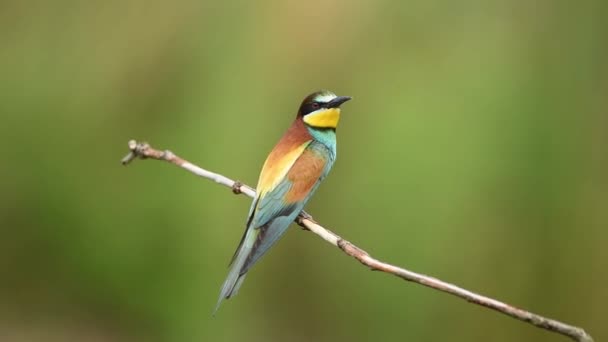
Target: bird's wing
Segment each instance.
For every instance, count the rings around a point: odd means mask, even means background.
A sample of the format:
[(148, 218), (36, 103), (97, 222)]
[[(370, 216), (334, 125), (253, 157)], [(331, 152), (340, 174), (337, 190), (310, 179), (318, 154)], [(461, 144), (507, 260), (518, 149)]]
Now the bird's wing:
[(275, 188), (260, 197), (254, 210), (250, 228), (254, 228), (259, 230), (250, 255), (241, 271), (244, 274), (283, 234), (303, 208), (305, 204), (312, 195), (327, 172), (327, 159), (311, 148), (305, 149)]
[(313, 149), (306, 149), (293, 164), (284, 177), (277, 185), (274, 189), (263, 194), (254, 210), (251, 227), (258, 228), (264, 225), (274, 218), (281, 216), (287, 216), (293, 211), (294, 207), (303, 206), (311, 193), (311, 191), (323, 176), (325, 171), (327, 160)]
[(252, 204), (247, 221), (247, 228), (257, 228), (268, 222), (268, 218), (278, 216), (279, 212), (274, 210), (282, 211), (280, 207), (264, 209), (260, 214), (260, 204), (273, 201), (280, 198), (283, 194), (287, 192), (290, 185), (285, 183), (284, 180), (296, 162), (302, 155), (312, 140), (308, 140), (292, 148), (287, 153), (277, 148), (274, 149), (265, 162), (260, 175), (258, 184), (256, 189), (257, 193), (256, 198)]
[(262, 168), (256, 190), (256, 195), (251, 205), (246, 223), (245, 231), (230, 263), (232, 265), (242, 247), (247, 235), (247, 231), (261, 226), (268, 221), (267, 217), (277, 217), (282, 208), (276, 207), (274, 212), (271, 208), (262, 212), (262, 217), (265, 221), (260, 224), (259, 214), (259, 202), (264, 203), (273, 199), (286, 191), (289, 184), (282, 183), (289, 171), (311, 142), (312, 140), (308, 139), (298, 143), (281, 143), (283, 140), (277, 144), (266, 160)]

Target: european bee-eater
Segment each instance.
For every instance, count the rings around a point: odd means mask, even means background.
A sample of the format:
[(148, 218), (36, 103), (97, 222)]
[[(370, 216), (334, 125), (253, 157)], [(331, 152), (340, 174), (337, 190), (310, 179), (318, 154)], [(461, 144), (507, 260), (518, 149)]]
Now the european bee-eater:
[(224, 298), (229, 298), (235, 295), (249, 270), (283, 234), (301, 211), (332, 167), (336, 157), (336, 130), (340, 117), (340, 105), (352, 98), (345, 96), (338, 96), (328, 91), (319, 91), (308, 96), (304, 99), (299, 109), (295, 120), (270, 153), (265, 162), (259, 177), (257, 192), (249, 211), (245, 232), (233, 257), (228, 275), (224, 283), (214, 312), (216, 312)]

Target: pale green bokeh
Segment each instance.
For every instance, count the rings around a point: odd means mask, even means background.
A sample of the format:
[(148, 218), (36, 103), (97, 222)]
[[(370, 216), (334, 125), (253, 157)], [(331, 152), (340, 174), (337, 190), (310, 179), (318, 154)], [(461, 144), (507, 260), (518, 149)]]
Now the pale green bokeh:
[(208, 3), (199, 1), (152, 3), (140, 0), (8, 2), (0, 5), (0, 143), (3, 151), (0, 172), (0, 333), (3, 341), (343, 341), (556, 341), (564, 339), (441, 293), (369, 271), (309, 233), (294, 229), (253, 269), (238, 296), (226, 302), (215, 317), (210, 316), (229, 261), (243, 231), (250, 200), (166, 164), (147, 160), (124, 168), (119, 164), (130, 138), (147, 140), (160, 148), (168, 148), (202, 166), (253, 185), (266, 155), (292, 120), (303, 96), (322, 87), (355, 98), (344, 106), (338, 137), (339, 156), (333, 171), (307, 207), (317, 220), (378, 257), (587, 329), (599, 341), (608, 338), (606, 323), (608, 215), (607, 8), (605, 1), (409, 1), (297, 1)]

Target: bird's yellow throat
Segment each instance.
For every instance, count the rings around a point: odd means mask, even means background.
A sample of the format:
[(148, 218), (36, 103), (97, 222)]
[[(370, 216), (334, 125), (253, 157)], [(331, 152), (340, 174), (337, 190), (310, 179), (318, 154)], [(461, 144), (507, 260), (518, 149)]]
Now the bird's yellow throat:
[(319, 128), (336, 128), (338, 124), (340, 117), (340, 108), (328, 108), (326, 109), (322, 109), (304, 116), (303, 121), (308, 125), (312, 127)]

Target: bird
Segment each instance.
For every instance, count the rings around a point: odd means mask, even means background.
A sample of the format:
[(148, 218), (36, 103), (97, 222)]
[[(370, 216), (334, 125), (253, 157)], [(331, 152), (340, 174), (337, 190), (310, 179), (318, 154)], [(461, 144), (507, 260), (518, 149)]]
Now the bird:
[(285, 232), (307, 203), (331, 169), (336, 158), (336, 129), (340, 119), (341, 105), (352, 98), (348, 96), (338, 96), (326, 89), (310, 94), (302, 101), (294, 121), (269, 154), (263, 165), (256, 188), (256, 194), (251, 205), (246, 223), (246, 229), (232, 258), (228, 275), (222, 286), (213, 315), (217, 312), (223, 300), (236, 295), (249, 270), (277, 241)]

